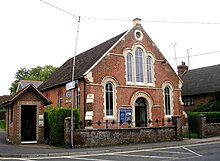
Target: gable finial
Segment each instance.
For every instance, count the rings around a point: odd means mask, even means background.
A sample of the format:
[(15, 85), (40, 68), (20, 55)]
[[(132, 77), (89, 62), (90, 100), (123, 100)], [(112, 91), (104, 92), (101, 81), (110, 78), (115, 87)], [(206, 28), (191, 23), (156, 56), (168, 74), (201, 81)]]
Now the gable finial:
[(134, 26), (138, 24), (141, 24), (141, 19), (140, 18), (137, 18), (133, 19), (133, 24)]

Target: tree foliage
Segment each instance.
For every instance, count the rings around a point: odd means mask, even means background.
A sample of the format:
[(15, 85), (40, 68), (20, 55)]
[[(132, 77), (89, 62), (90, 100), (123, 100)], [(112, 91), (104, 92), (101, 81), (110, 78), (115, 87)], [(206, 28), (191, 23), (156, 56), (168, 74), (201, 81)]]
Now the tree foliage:
[(50, 77), (57, 69), (57, 67), (53, 67), (52, 65), (46, 65), (43, 67), (37, 66), (37, 67), (29, 69), (25, 67), (19, 68), (15, 75), (15, 80), (16, 81), (12, 82), (10, 89), (11, 94), (14, 94), (16, 91), (18, 84), (20, 80), (33, 80), (44, 81)]

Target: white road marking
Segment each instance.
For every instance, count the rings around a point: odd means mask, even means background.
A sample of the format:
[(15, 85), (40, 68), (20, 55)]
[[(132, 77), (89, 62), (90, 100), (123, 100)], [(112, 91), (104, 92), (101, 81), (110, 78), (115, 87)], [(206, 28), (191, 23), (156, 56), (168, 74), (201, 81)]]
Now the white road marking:
[(192, 153), (186, 152), (180, 152), (166, 151), (153, 151), (155, 150), (151, 151), (152, 152), (166, 153), (175, 154), (186, 154), (187, 155)]
[(198, 156), (203, 156), (185, 147), (181, 147), (184, 149)]
[(150, 158), (163, 159), (178, 159), (178, 157), (167, 157), (163, 156), (165, 157), (161, 156), (157, 156), (143, 155), (136, 155), (126, 154), (128, 155), (124, 154), (115, 154), (113, 155), (120, 156), (132, 157), (136, 157), (139, 158), (137, 157), (144, 158)]

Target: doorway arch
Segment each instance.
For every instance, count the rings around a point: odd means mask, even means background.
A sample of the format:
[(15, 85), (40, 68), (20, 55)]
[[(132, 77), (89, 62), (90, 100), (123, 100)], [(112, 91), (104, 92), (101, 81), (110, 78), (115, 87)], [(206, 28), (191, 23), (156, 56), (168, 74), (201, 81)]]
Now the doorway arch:
[[(144, 111), (145, 117), (143, 114), (143, 117), (146, 123), (144, 126), (150, 126), (147, 123), (147, 121), (152, 119), (152, 114), (151, 109), (153, 104), (152, 101), (151, 97), (146, 93), (142, 91), (140, 92), (138, 92), (133, 95), (131, 99), (132, 110), (133, 112), (132, 119), (133, 121), (132, 126), (135, 127), (141, 127), (144, 125), (140, 126), (140, 124), (138, 124), (138, 119), (135, 117), (138, 117), (139, 114), (137, 113), (138, 111), (139, 110), (139, 112)], [(141, 109), (138, 109), (139, 106)], [(138, 104), (139, 102), (139, 105)]]
[(143, 97), (139, 97), (135, 102), (135, 123), (136, 127), (146, 127), (147, 125), (147, 110), (146, 101)]

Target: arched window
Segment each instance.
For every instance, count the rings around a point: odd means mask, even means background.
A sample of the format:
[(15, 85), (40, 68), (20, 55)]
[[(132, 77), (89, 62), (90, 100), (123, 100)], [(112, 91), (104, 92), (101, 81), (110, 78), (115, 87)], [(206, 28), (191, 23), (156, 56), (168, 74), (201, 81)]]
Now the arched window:
[(80, 108), (80, 88), (78, 86), (76, 96), (76, 107), (79, 108)]
[(171, 115), (171, 91), (169, 86), (166, 86), (164, 89), (165, 103), (165, 114), (167, 115)]
[(147, 61), (146, 59), (147, 64), (146, 62), (147, 68), (147, 83), (152, 83), (153, 82), (152, 79), (152, 60), (151, 56), (147, 56)]
[(143, 71), (143, 51), (142, 49), (138, 47), (137, 49), (136, 47), (135, 54), (135, 63), (136, 67), (135, 65), (136, 69), (136, 82), (144, 82), (143, 75), (144, 74)]
[(128, 53), (127, 56), (127, 80), (128, 82), (132, 82), (132, 76), (133, 78), (132, 71), (132, 67), (133, 57), (131, 53)]
[(105, 103), (106, 109), (106, 116), (113, 116), (113, 112), (114, 100), (114, 91), (113, 84), (111, 82), (107, 82), (105, 86), (105, 97), (106, 105)]
[(58, 96), (58, 107), (62, 107), (63, 105), (62, 104), (63, 100), (63, 96), (62, 91), (59, 91)]

